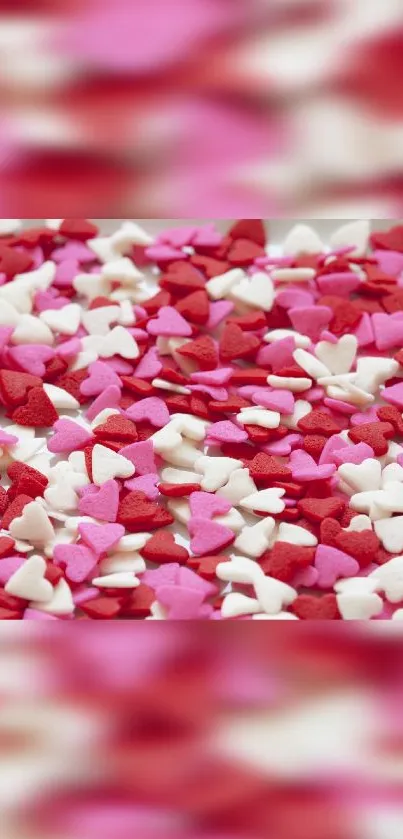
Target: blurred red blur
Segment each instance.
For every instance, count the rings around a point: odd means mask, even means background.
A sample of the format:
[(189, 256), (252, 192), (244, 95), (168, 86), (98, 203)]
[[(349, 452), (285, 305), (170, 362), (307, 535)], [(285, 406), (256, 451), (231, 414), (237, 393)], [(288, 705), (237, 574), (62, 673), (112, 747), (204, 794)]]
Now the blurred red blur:
[(1, 835), (10, 839), (203, 839), (397, 839), (403, 835), (402, 702), (402, 640), (397, 627), (384, 624), (340, 627), (280, 626), (202, 626), (189, 623), (185, 627), (173, 624), (37, 627), (0, 626), (0, 761), (2, 780), (0, 787)]
[(403, 53), (403, 9), (401, 0), (197, 0), (149, 0), (116, 0), (114, 5), (102, 0), (0, 0), (0, 196), (3, 216), (61, 216), (238, 217), (397, 217), (403, 210), (401, 62)]

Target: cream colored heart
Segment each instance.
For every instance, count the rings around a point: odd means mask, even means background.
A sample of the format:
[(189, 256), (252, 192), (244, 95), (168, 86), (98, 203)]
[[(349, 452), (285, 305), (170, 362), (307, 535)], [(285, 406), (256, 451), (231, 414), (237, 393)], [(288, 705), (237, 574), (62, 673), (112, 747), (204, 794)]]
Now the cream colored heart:
[(287, 256), (297, 256), (301, 254), (315, 254), (322, 253), (324, 246), (316, 231), (309, 225), (299, 223), (293, 226), (287, 235), (283, 243), (283, 253)]
[(11, 343), (15, 345), (28, 344), (41, 344), (51, 346), (54, 344), (54, 337), (52, 332), (47, 325), (38, 318), (29, 314), (23, 314), (20, 318), (18, 324), (11, 337)]
[(380, 462), (374, 458), (368, 458), (359, 464), (345, 463), (338, 468), (337, 473), (351, 488), (357, 492), (365, 492), (373, 490), (379, 490), (381, 486), (381, 482), (382, 468)]
[(41, 312), (40, 317), (41, 321), (47, 325), (53, 332), (59, 333), (65, 335), (75, 335), (80, 325), (82, 309), (78, 304), (71, 303), (59, 309), (50, 309)]
[(244, 584), (254, 584), (255, 580), (264, 576), (262, 569), (257, 563), (247, 557), (232, 555), (229, 560), (218, 564), (216, 571), (217, 578), (225, 582)]
[(42, 546), (54, 539), (54, 530), (52, 525), (45, 510), (39, 501), (32, 501), (25, 506), (20, 517), (14, 518), (9, 527), (10, 535), (14, 538), (28, 541), (36, 547)]
[(297, 598), (297, 591), (290, 586), (274, 578), (262, 575), (264, 576), (255, 578), (254, 583), (254, 590), (260, 606), (260, 611), (274, 615), (280, 613), (284, 607), (289, 605)]
[(273, 283), (268, 274), (264, 272), (258, 272), (249, 279), (244, 280), (238, 285), (231, 288), (230, 293), (231, 298), (254, 308), (262, 309), (264, 311), (271, 311), (274, 303), (275, 295)]
[(112, 573), (101, 577), (97, 577), (92, 580), (92, 584), (99, 588), (128, 589), (135, 589), (140, 585), (140, 581), (129, 571), (124, 571), (120, 572)]
[(225, 498), (234, 506), (236, 507), (243, 498), (257, 491), (257, 488), (249, 473), (249, 470), (245, 468), (241, 468), (233, 471), (229, 477), (228, 481), (224, 486), (217, 490), (217, 496)]
[(140, 354), (137, 343), (134, 338), (125, 327), (118, 325), (113, 328), (104, 339), (102, 345), (100, 352), (100, 357), (105, 358), (109, 358), (117, 355), (123, 358), (132, 360), (138, 358)]
[[(330, 372), (335, 375), (347, 373), (351, 370), (356, 356), (358, 345), (358, 341), (355, 335), (349, 334), (341, 337), (336, 344), (326, 341), (320, 341), (315, 348), (315, 355)], [(324, 373), (320, 375), (328, 375)]]
[(260, 611), (260, 606), (258, 600), (238, 592), (232, 592), (224, 597), (221, 609), (221, 613), (222, 617), (228, 619), (242, 616), (255, 614)]
[(271, 514), (281, 513), (286, 508), (282, 498), (285, 493), (285, 489), (269, 488), (252, 494), (240, 501), (240, 506), (250, 511), (265, 512)]
[(30, 602), (30, 608), (49, 614), (60, 617), (67, 616), (74, 613), (75, 607), (71, 591), (65, 579), (62, 578), (55, 587), (53, 591), (53, 595), (50, 601), (44, 604), (37, 601)]
[(226, 484), (232, 472), (235, 470), (243, 467), (243, 462), (234, 458), (226, 457), (213, 457), (202, 455), (196, 461), (194, 465), (195, 471), (203, 476), (201, 480), (201, 486), (204, 491), (214, 492)]
[(89, 335), (93, 335), (106, 336), (109, 332), (111, 323), (116, 322), (120, 314), (120, 310), (118, 306), (111, 305), (88, 310), (82, 313), (82, 322)]
[(34, 555), (27, 559), (24, 563), (12, 576), (5, 585), (5, 591), (9, 594), (28, 601), (35, 600), (43, 604), (51, 601), (53, 594), (53, 588), (50, 582), (45, 579), (45, 575), (47, 567), (46, 561), (40, 556)]
[(100, 444), (96, 444), (93, 449), (92, 454), (92, 467), (93, 483), (97, 486), (101, 486), (109, 480), (116, 478), (130, 478), (135, 472), (135, 467), (132, 462), (123, 456), (115, 452)]
[(241, 531), (234, 543), (234, 548), (244, 554), (251, 557), (256, 558), (260, 557), (271, 545), (273, 538), (276, 524), (274, 519), (268, 516), (260, 520), (254, 525), (244, 527)]

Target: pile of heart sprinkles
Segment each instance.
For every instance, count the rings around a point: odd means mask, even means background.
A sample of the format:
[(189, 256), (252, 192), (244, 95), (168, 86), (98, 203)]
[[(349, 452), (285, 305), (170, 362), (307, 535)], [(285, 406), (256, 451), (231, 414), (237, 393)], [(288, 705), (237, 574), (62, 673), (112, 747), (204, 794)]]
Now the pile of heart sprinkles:
[(40, 227), (24, 229), (17, 219), (0, 220), (0, 399), (3, 407), (0, 434), (0, 620), (238, 620), (403, 619), (403, 226), (371, 234), (368, 222), (358, 221), (339, 227), (325, 245), (311, 227), (298, 223), (280, 245), (270, 243), (270, 230), (259, 220), (240, 220), (224, 236), (210, 224), (169, 229), (155, 238), (131, 220), (106, 237), (87, 219), (50, 219)]

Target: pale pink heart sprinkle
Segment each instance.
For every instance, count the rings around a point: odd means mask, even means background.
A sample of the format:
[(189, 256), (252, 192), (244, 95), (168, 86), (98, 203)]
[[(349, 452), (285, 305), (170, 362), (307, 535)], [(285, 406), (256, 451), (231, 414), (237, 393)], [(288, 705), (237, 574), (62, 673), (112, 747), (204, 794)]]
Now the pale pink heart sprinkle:
[(248, 434), (244, 429), (239, 427), (229, 420), (213, 423), (208, 429), (208, 440), (215, 440), (221, 442), (236, 443), (248, 441)]
[(201, 556), (206, 555), (214, 555), (216, 552), (230, 544), (235, 538), (234, 534), (229, 528), (208, 519), (205, 517), (192, 517), (188, 524), (188, 529), (191, 536), (190, 550), (193, 554)]
[(370, 315), (366, 312), (364, 312), (357, 326), (353, 329), (353, 333), (356, 337), (358, 342), (359, 348), (373, 344), (374, 340), (374, 332), (372, 323)]
[(292, 471), (293, 480), (302, 482), (329, 479), (336, 470), (335, 464), (324, 464), (319, 466), (312, 457), (302, 450), (294, 450), (290, 456), (290, 467)]
[(73, 593), (73, 601), (75, 606), (77, 607), (98, 597), (100, 593), (99, 589), (90, 586), (80, 589), (76, 589)]
[(52, 309), (57, 310), (71, 303), (69, 298), (56, 295), (57, 294), (52, 293), (52, 289), (45, 291), (38, 291), (35, 296), (34, 301), (36, 310), (40, 312)]
[(169, 620), (194, 620), (200, 618), (200, 612), (201, 608), (204, 604), (204, 593), (196, 590), (177, 586), (161, 586), (158, 590), (158, 602), (168, 610)]
[(357, 274), (353, 272), (327, 274), (320, 276), (318, 276), (316, 282), (322, 295), (334, 295), (348, 299), (351, 293), (355, 291), (359, 286), (361, 281)]
[(157, 474), (157, 468), (153, 446), (151, 440), (133, 443), (120, 449), (120, 454), (132, 462), (136, 469), (136, 475), (140, 475)]
[(362, 412), (357, 412), (351, 416), (350, 425), (355, 426), (379, 421), (378, 415), (375, 407), (371, 406), (371, 407)]
[(125, 488), (131, 491), (143, 491), (149, 500), (154, 500), (158, 499), (160, 494), (157, 485), (160, 480), (159, 475), (150, 473), (146, 475), (135, 477), (130, 479), (124, 483)]
[(206, 384), (215, 387), (227, 384), (230, 380), (234, 370), (232, 367), (225, 367), (215, 370), (193, 372), (190, 377), (191, 381), (197, 384)]
[(188, 258), (186, 253), (178, 248), (173, 247), (168, 244), (161, 243), (153, 245), (147, 248), (145, 252), (147, 258), (157, 263), (162, 263), (174, 261), (185, 260)]
[(10, 434), (8, 434), (6, 430), (0, 428), (0, 446), (4, 446), (6, 447), (12, 445), (13, 445), (19, 442), (19, 438), (17, 436)]
[(52, 253), (52, 260), (57, 263), (62, 263), (66, 261), (75, 261), (81, 264), (83, 264), (95, 261), (96, 257), (94, 252), (83, 243), (73, 240), (68, 242), (64, 245), (56, 249)]
[(92, 432), (88, 431), (81, 425), (69, 419), (58, 419), (53, 426), (54, 434), (48, 441), (47, 446), (49, 451), (53, 453), (69, 453), (83, 448), (93, 440)]
[(353, 446), (348, 446), (338, 449), (334, 454), (334, 461), (337, 466), (339, 466), (344, 463), (352, 463), (358, 465), (368, 458), (374, 458), (374, 452), (371, 446), (363, 442), (361, 442)]
[(257, 388), (252, 395), (252, 401), (257, 405), (273, 411), (277, 411), (285, 415), (291, 415), (293, 412), (295, 403), (295, 399), (292, 393), (286, 390), (271, 390), (263, 388)]
[(196, 228), (196, 233), (193, 235), (191, 243), (194, 247), (216, 248), (222, 243), (223, 237), (215, 228), (213, 224), (209, 224), (202, 227)]
[(228, 397), (228, 391), (224, 388), (210, 386), (206, 384), (198, 384), (196, 385), (191, 385), (189, 389), (193, 392), (201, 392), (206, 393), (210, 396), (212, 400), (221, 402), (225, 402)]
[(303, 440), (302, 435), (291, 433), (280, 440), (267, 444), (262, 447), (262, 451), (268, 454), (280, 456), (289, 456), (292, 450), (296, 446), (301, 444)]
[(158, 594), (159, 588), (168, 585), (177, 585), (179, 578), (179, 573), (180, 567), (179, 563), (169, 563), (161, 565), (158, 569), (147, 569), (141, 576), (141, 582), (151, 587)]
[(340, 413), (346, 416), (351, 416), (356, 410), (356, 406), (354, 406), (349, 403), (339, 400), (325, 397), (323, 401), (325, 406), (337, 413)]
[(121, 390), (115, 385), (111, 385), (104, 390), (92, 403), (86, 413), (86, 418), (91, 422), (97, 417), (100, 412), (108, 408), (118, 410), (121, 398)]
[(119, 503), (119, 485), (116, 480), (111, 479), (103, 484), (100, 488), (92, 486), (86, 489), (91, 490), (81, 497), (79, 501), (79, 513), (82, 515), (88, 515), (102, 521), (114, 523), (116, 520)]
[(76, 357), (81, 350), (82, 346), (81, 341), (78, 337), (74, 337), (57, 345), (57, 354), (68, 361)]
[(224, 300), (210, 302), (210, 309), (209, 318), (206, 324), (206, 330), (209, 331), (213, 330), (234, 310), (234, 305), (231, 301)]
[(296, 348), (295, 339), (292, 337), (286, 337), (272, 343), (262, 346), (257, 353), (256, 360), (257, 364), (264, 366), (269, 365), (274, 373), (285, 366), (293, 365), (294, 361), (293, 354)]
[(192, 518), (200, 518), (209, 519), (216, 515), (225, 515), (231, 508), (231, 503), (225, 498), (209, 493), (202, 491), (194, 491), (189, 497), (189, 505)]
[(149, 321), (147, 325), (147, 332), (151, 335), (155, 336), (176, 337), (190, 337), (192, 334), (192, 329), (188, 322), (183, 318), (177, 310), (170, 306), (164, 306), (159, 309), (157, 318)]
[(9, 356), (21, 370), (41, 378), (45, 375), (46, 371), (45, 363), (54, 358), (55, 352), (51, 347), (45, 345), (33, 344), (23, 344), (9, 348)]
[(276, 296), (276, 303), (286, 309), (302, 306), (311, 306), (314, 302), (314, 295), (306, 290), (296, 289), (295, 287), (289, 288), (288, 288), (279, 292)]
[(177, 584), (183, 587), (196, 590), (203, 594), (204, 598), (207, 598), (216, 596), (218, 592), (218, 586), (202, 578), (191, 569), (184, 566), (180, 566), (179, 569)]
[(395, 251), (375, 250), (371, 256), (377, 260), (380, 270), (388, 275), (398, 277), (403, 271), (403, 253)]
[(332, 589), (336, 581), (341, 578), (351, 577), (356, 576), (360, 568), (358, 562), (352, 557), (342, 551), (328, 545), (321, 544), (317, 546), (315, 557), (315, 567), (318, 572), (317, 586), (322, 589)]
[(88, 378), (83, 381), (80, 386), (81, 393), (85, 396), (97, 396), (103, 392), (109, 386), (114, 385), (120, 388), (123, 386), (118, 375), (113, 371), (109, 365), (101, 361), (95, 361), (88, 366), (89, 375)]
[(78, 530), (81, 538), (96, 556), (100, 556), (115, 547), (120, 540), (125, 534), (125, 528), (119, 524), (112, 524), (96, 525), (85, 522), (80, 522)]
[(155, 244), (158, 245), (169, 245), (176, 249), (176, 248), (180, 249), (191, 244), (197, 232), (197, 227), (185, 226), (186, 227), (170, 228), (163, 231), (157, 238)]
[(329, 307), (316, 305), (307, 307), (291, 308), (288, 312), (293, 328), (301, 334), (309, 336), (312, 341), (318, 341), (322, 330), (328, 326), (333, 316), (333, 312)]
[(67, 579), (74, 583), (81, 583), (85, 581), (97, 566), (98, 558), (86, 545), (70, 544), (60, 544), (55, 546), (53, 553), (53, 558), (56, 564), (64, 568)]
[(158, 397), (147, 397), (136, 402), (126, 410), (126, 416), (134, 422), (146, 420), (156, 428), (161, 428), (168, 424), (170, 420), (170, 415), (167, 407), (164, 401)]
[(150, 379), (157, 377), (162, 369), (162, 364), (159, 358), (157, 349), (153, 346), (143, 356), (135, 370), (135, 376), (139, 378)]
[(375, 344), (378, 350), (383, 351), (402, 347), (403, 343), (403, 322), (402, 313), (396, 313), (391, 315), (380, 313), (376, 313), (372, 315), (372, 324), (375, 336)]
[(112, 371), (119, 375), (126, 375), (131, 376), (133, 372), (133, 367), (131, 363), (125, 359), (118, 356), (113, 356), (113, 357), (106, 359), (104, 363), (109, 366)]
[(57, 265), (56, 276), (55, 275), (54, 286), (61, 288), (67, 288), (71, 287), (75, 278), (80, 272), (80, 267), (78, 261), (71, 258)]
[(19, 569), (25, 562), (24, 558), (17, 556), (10, 556), (5, 558), (0, 559), (0, 585), (5, 586), (9, 580)]
[(401, 412), (403, 409), (403, 382), (384, 388), (381, 393), (383, 399), (389, 403), (397, 407)]

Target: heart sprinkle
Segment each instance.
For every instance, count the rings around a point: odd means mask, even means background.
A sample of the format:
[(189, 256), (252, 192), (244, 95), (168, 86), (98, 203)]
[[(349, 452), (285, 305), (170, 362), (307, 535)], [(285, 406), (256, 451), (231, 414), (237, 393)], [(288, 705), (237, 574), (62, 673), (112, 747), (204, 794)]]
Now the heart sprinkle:
[(3, 619), (58, 620), (152, 619), (157, 620), (340, 620), (401, 618), (403, 594), (403, 297), (401, 286), (403, 227), (371, 235), (367, 221), (339, 226), (331, 238), (332, 253), (326, 252), (316, 232), (307, 225), (295, 225), (280, 248), (269, 245), (262, 220), (238, 220), (223, 237), (212, 225), (169, 228), (154, 239), (133, 222), (125, 222), (112, 236), (100, 236), (97, 226), (87, 219), (61, 219), (39, 228), (25, 229), (13, 219), (0, 240), (0, 398), (7, 419), (0, 429), (0, 462), (10, 482), (0, 487), (1, 543), (0, 613)]

